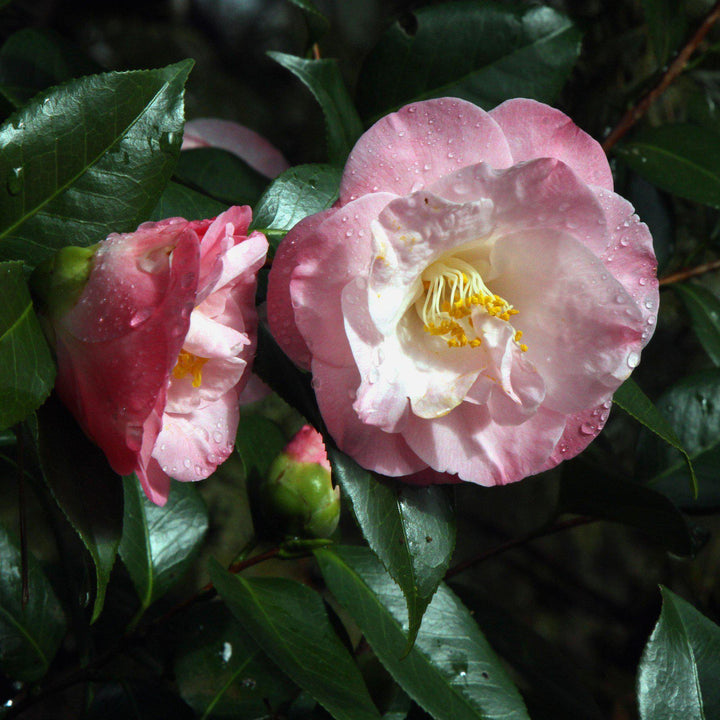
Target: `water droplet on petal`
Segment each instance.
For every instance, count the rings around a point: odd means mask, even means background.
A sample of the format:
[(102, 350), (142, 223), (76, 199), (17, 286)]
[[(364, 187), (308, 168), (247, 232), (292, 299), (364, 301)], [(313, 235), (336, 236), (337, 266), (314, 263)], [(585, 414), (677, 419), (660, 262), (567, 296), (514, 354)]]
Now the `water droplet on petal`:
[(627, 361), (627, 365), (631, 368), (635, 368), (639, 364), (640, 358), (639, 353), (631, 352), (628, 356)]
[(596, 427), (593, 423), (585, 422), (580, 427), (580, 432), (585, 435), (591, 435), (595, 433)]

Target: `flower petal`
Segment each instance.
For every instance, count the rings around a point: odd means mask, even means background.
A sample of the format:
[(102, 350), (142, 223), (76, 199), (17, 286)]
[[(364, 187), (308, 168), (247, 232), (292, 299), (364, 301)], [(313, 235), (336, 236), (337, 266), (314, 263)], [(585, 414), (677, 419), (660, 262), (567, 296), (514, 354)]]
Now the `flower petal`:
[(512, 153), (513, 164), (542, 157), (557, 158), (572, 168), (585, 183), (613, 190), (613, 179), (605, 153), (599, 143), (578, 127), (561, 111), (534, 100), (521, 98), (508, 100), (496, 107), (489, 113), (502, 129)]
[(388, 192), (405, 195), (425, 186), (461, 167), (485, 161), (495, 168), (504, 168), (512, 164), (512, 157), (505, 136), (489, 114), (471, 103), (455, 98), (439, 98), (408, 105), (376, 122), (358, 141), (348, 158), (340, 189), (340, 206), (371, 192)]

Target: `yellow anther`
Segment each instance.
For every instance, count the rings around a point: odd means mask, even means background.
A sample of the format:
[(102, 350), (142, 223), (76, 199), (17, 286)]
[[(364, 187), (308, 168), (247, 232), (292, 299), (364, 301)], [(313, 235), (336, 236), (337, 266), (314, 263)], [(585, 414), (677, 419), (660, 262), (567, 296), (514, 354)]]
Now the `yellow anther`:
[(519, 342), (523, 335), (523, 331), (519, 330), (514, 334), (514, 340), (517, 342)]
[(480, 338), (474, 338), (469, 343), (471, 347), (477, 347), (481, 345), (482, 341)]
[(528, 346), (525, 344), (520, 344), (520, 349), (522, 352), (526, 352), (528, 350)]
[(182, 349), (171, 375), (180, 380), (190, 374), (192, 375), (192, 387), (197, 388), (201, 386), (202, 380), (202, 368), (208, 360), (208, 358), (199, 357)]

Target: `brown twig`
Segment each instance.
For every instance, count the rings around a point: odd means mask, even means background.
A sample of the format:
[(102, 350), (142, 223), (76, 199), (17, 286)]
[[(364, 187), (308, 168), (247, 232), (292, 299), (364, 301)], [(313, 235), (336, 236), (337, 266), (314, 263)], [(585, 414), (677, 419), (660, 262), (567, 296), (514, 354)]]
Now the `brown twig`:
[(717, 270), (720, 270), (720, 260), (715, 260), (710, 262), (690, 268), (686, 268), (673, 273), (659, 279), (660, 286), (670, 285), (679, 282)]
[(701, 24), (663, 74), (658, 84), (654, 87), (633, 106), (625, 114), (602, 144), (603, 149), (607, 153), (647, 111), (649, 108), (677, 77), (684, 69), (691, 56), (714, 24), (720, 17), (720, 0), (719, 0), (708, 13)]
[(507, 551), (524, 545), (531, 541), (542, 537), (546, 537), (566, 530), (596, 522), (596, 518), (588, 517), (580, 517), (569, 520), (559, 522), (547, 528), (541, 529), (522, 537), (507, 542), (476, 555), (456, 565), (448, 570), (445, 575), (446, 580), (490, 558), (501, 554)]

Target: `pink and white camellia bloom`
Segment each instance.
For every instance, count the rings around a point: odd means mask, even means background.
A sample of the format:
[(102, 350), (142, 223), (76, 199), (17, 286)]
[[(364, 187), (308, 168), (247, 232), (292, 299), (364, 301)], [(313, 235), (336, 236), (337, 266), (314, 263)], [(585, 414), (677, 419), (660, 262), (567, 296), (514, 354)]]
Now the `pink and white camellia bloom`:
[(135, 471), (149, 499), (161, 506), (167, 501), (171, 477), (185, 482), (207, 478), (232, 452), (239, 418), (238, 395), (247, 379), (256, 345), (255, 289), (258, 269), (264, 264), (268, 245), (262, 233), (247, 233), (252, 214), (249, 207), (233, 207), (213, 220), (189, 222), (179, 217), (142, 225), (132, 234), (113, 234), (96, 247), (88, 279), (75, 305), (53, 320), (58, 367), (56, 389), (90, 438), (102, 448), (115, 472), (125, 475)]
[(549, 468), (581, 451), (603, 429), (614, 392), (639, 362), (641, 350), (653, 333), (658, 307), (656, 264), (650, 234), (626, 200), (614, 193), (611, 172), (601, 146), (560, 111), (528, 99), (509, 100), (488, 113), (466, 101), (446, 97), (415, 103), (381, 119), (360, 138), (347, 161), (336, 206), (299, 223), (286, 237), (274, 259), (268, 297), (270, 326), (279, 344), (298, 365), (311, 370), (321, 413), (337, 445), (368, 469), (418, 482), (469, 481), (488, 486), (512, 482)]

